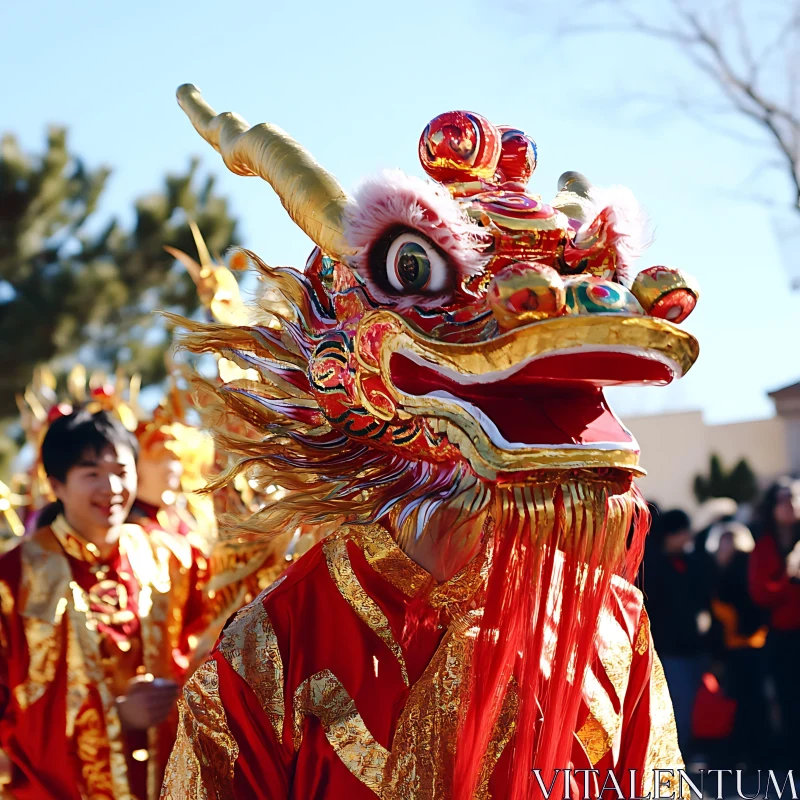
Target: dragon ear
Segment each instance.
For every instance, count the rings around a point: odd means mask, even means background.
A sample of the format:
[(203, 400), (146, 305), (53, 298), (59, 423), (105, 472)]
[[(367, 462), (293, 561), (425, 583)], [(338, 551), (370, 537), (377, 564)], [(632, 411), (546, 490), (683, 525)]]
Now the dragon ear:
[[(451, 295), (457, 285), (483, 269), (488, 260), (483, 251), (490, 239), (480, 226), (471, 221), (461, 206), (443, 186), (405, 174), (398, 170), (390, 170), (366, 179), (357, 188), (345, 211), (345, 237), (354, 254), (347, 258), (347, 263), (363, 280), (374, 299), (400, 308), (441, 304)], [(422, 264), (422, 274), (416, 267)]]

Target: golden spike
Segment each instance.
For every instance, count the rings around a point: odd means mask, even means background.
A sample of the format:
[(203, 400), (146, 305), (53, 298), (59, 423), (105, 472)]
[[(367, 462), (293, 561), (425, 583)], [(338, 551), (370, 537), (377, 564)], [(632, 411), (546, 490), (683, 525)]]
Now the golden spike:
[(203, 269), (193, 258), (184, 252), (170, 246), (165, 245), (163, 249), (181, 263), (186, 269), (193, 281), (197, 284), (204, 279)]
[(14, 503), (15, 497), (8, 486), (0, 481), (0, 513), (2, 513), (12, 533), (16, 536), (21, 537), (25, 531), (24, 526), (21, 521), (14, 508)]
[(126, 387), (127, 377), (122, 367), (123, 366), (118, 366), (115, 372), (114, 381), (114, 389), (115, 397), (121, 400), (124, 391)]
[(26, 388), (24, 395), (24, 399), (37, 421), (44, 422), (47, 418), (47, 412), (30, 386)]
[(107, 382), (107, 378), (105, 374), (102, 370), (97, 369), (92, 372), (88, 381), (88, 385), (91, 390), (97, 389), (103, 386)]
[(55, 391), (56, 387), (56, 379), (51, 369), (45, 365), (40, 365), (37, 369), (35, 374), (37, 375), (39, 386)]
[(140, 373), (135, 373), (131, 378), (129, 384), (129, 404), (134, 413), (138, 416), (139, 415), (138, 408), (138, 400), (140, 392), (142, 379)]
[(340, 260), (352, 252), (345, 239), (343, 219), (347, 196), (337, 180), (320, 166), (306, 150), (279, 127), (265, 122), (251, 128), (243, 118), (230, 112), (217, 115), (193, 84), (185, 84), (177, 89), (178, 102), (200, 135), (220, 153), (227, 167), (236, 174), (261, 177), (273, 187), (291, 218), (323, 251)]
[(189, 220), (189, 224), (198, 253), (200, 266), (205, 269), (212, 267), (214, 263), (210, 255), (209, 251), (197, 225), (193, 220)]
[(85, 367), (81, 364), (76, 364), (70, 371), (67, 377), (67, 387), (69, 395), (75, 402), (80, 403), (84, 402), (86, 398), (86, 389), (87, 375)]

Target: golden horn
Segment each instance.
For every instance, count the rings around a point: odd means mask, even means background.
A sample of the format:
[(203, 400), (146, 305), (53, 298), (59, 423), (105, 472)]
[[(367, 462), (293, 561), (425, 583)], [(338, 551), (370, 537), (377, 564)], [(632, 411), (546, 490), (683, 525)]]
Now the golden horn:
[(241, 116), (229, 112), (217, 115), (193, 84), (184, 84), (177, 89), (178, 102), (200, 135), (220, 153), (227, 167), (236, 174), (248, 176), (256, 175), (267, 181), (277, 193), (284, 207), (294, 221), (324, 252), (339, 259), (352, 252), (344, 237), (343, 217), (347, 196), (337, 180), (320, 166), (306, 150), (279, 127), (266, 123), (250, 127)]

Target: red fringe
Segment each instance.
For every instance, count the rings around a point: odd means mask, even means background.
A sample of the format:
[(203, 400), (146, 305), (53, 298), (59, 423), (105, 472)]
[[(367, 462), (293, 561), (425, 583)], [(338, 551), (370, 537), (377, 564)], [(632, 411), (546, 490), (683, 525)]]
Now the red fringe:
[[(479, 781), (483, 757), (491, 740), (512, 675), (518, 681), (515, 690), (519, 700), (508, 800), (525, 800), (542, 795), (537, 782), (532, 780), (532, 767), (539, 767), (545, 785), (549, 785), (555, 769), (569, 766), (584, 682), (567, 676), (583, 676), (595, 649), (595, 638), (602, 609), (608, 604), (612, 574), (632, 581), (641, 560), (650, 515), (635, 486), (626, 502), (634, 502), (633, 523), (624, 548), (613, 564), (601, 563), (603, 553), (614, 550), (606, 537), (621, 535), (619, 531), (608, 531), (604, 520), (595, 520), (593, 537), (585, 519), (569, 518), (560, 488), (555, 496), (555, 526), (550, 543), (571, 542), (565, 551), (555, 546), (533, 546), (532, 536), (543, 522), (535, 508), (536, 519), (521, 518), (516, 511), (504, 525), (496, 525), (494, 556), (488, 584), (484, 616), (472, 659), (470, 700), (463, 719), (457, 747), (453, 787), (453, 800), (471, 800)], [(551, 664), (542, 664), (546, 636), (555, 636), (555, 651)], [(560, 598), (557, 625), (546, 610), (549, 597)]]

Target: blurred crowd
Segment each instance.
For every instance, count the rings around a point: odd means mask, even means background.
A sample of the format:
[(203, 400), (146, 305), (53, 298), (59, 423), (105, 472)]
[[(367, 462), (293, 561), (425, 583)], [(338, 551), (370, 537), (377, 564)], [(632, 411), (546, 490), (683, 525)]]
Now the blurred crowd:
[(800, 744), (800, 546), (800, 480), (784, 477), (770, 486), (753, 510), (741, 510), (733, 500), (719, 499), (707, 502), (693, 520), (681, 509), (662, 510), (652, 503), (653, 523), (642, 567), (642, 583), (654, 642), (661, 659), (673, 703), (681, 748), (689, 765), (748, 769), (788, 767)]

